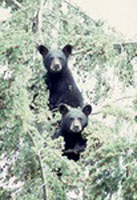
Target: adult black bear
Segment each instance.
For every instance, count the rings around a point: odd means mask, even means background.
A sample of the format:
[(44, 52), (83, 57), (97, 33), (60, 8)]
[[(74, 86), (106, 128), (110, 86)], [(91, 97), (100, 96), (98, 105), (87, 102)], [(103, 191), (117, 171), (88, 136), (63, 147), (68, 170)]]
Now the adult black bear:
[(83, 109), (79, 108), (71, 108), (69, 109), (65, 104), (61, 104), (59, 108), (61, 115), (62, 113), (62, 118), (59, 129), (57, 131), (54, 135), (53, 138), (54, 139), (60, 136), (64, 137), (65, 147), (63, 155), (65, 155), (69, 158), (67, 159), (71, 159), (75, 161), (79, 160), (80, 154), (81, 152), (85, 150), (86, 146), (86, 139), (83, 139), (82, 136), (82, 132), (87, 125), (88, 123), (88, 115), (92, 112), (92, 108), (91, 105), (86, 105)]
[(73, 107), (82, 107), (83, 105), (83, 99), (81, 94), (74, 80), (70, 70), (68, 67), (68, 58), (69, 56), (72, 52), (72, 46), (68, 44), (61, 50), (59, 50), (49, 51), (45, 46), (41, 45), (38, 48), (39, 51), (43, 58), (43, 62), (45, 67), (47, 70), (46, 79), (46, 83), (48, 87), (49, 91), (49, 105), (51, 110), (53, 110), (56, 108), (58, 108), (61, 103), (64, 103), (69, 105)]

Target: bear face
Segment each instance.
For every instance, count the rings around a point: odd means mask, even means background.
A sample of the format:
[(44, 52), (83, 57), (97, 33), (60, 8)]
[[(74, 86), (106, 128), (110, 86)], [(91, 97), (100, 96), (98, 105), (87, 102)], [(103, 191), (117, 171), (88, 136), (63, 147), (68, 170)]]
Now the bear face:
[(65, 104), (61, 104), (59, 109), (61, 114), (62, 114), (62, 123), (61, 121), (62, 129), (65, 130), (66, 130), (75, 134), (76, 133), (81, 133), (86, 126), (87, 126), (88, 120), (88, 115), (92, 112), (92, 108), (91, 105), (86, 105), (83, 109), (79, 108), (72, 108), (69, 110), (67, 106)]
[(38, 48), (38, 49), (40, 53), (43, 57), (43, 61), (44, 65), (48, 72), (52, 73), (54, 74), (59, 73), (63, 71), (67, 68), (67, 63), (69, 55), (72, 53), (72, 47), (71, 45), (67, 45), (61, 50), (57, 50), (49, 51), (45, 46), (41, 45)]
[(62, 118), (60, 126), (58, 130), (54, 135), (53, 138), (54, 139), (60, 136), (61, 136), (64, 138), (65, 148), (63, 152), (63, 155), (67, 156), (68, 159), (71, 159), (75, 161), (79, 160), (80, 156), (80, 153), (84, 151), (86, 147), (86, 139), (83, 139), (82, 134), (83, 129), (87, 126), (88, 122), (88, 117), (91, 112), (92, 112), (92, 108), (90, 105), (86, 105), (83, 109), (79, 108), (71, 108), (69, 109), (65, 104), (61, 104), (59, 108), (61, 115), (62, 113)]

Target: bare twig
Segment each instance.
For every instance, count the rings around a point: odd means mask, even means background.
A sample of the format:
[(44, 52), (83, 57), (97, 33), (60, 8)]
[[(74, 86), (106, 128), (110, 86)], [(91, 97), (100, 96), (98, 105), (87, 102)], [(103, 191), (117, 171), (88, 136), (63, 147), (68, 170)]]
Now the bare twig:
[(73, 153), (77, 154), (78, 153), (74, 150), (76, 149), (67, 149), (69, 150), (65, 150), (64, 153)]
[(134, 98), (136, 96), (132, 95), (134, 96), (126, 96), (119, 98), (118, 98), (113, 101), (112, 102), (112, 103), (116, 103), (117, 101), (121, 101), (122, 100)]
[(66, 0), (63, 1), (68, 4), (70, 6), (77, 10), (79, 10), (79, 12), (88, 18), (93, 22), (96, 24), (97, 24), (95, 20), (89, 16), (83, 11), (78, 7), (80, 6), (71, 5), (73, 4)]
[(38, 156), (37, 154), (38, 158), (41, 171), (41, 176), (43, 184), (43, 196), (44, 200), (48, 200), (47, 189), (46, 187), (47, 183), (46, 185), (46, 180), (44, 175), (43, 166), (43, 162), (42, 162), (40, 154)]
[[(72, 55), (76, 55), (81, 53), (85, 53), (89, 52), (93, 50), (93, 47), (91, 47), (87, 49), (82, 49), (78, 50), (73, 53), (72, 54)], [(91, 46), (92, 46), (92, 45), (91, 44)]]
[(45, 0), (40, 0), (40, 5), (38, 13), (38, 30), (40, 38), (40, 42), (43, 44), (44, 43), (44, 39), (42, 33), (42, 27), (43, 17), (42, 19), (43, 12), (43, 8)]
[(18, 8), (22, 8), (22, 5), (16, 0), (11, 0)]
[[(44, 169), (43, 171), (44, 168), (40, 153), (39, 151), (37, 154), (36, 153), (38, 159), (41, 173), (41, 177), (42, 181), (43, 185), (42, 183), (43, 193), (43, 198), (44, 200), (48, 200), (48, 198), (47, 185), (46, 180), (44, 174)], [(37, 147), (36, 143), (32, 135), (31, 134), (30, 132), (29, 135), (33, 143), (34, 147)]]
[[(126, 96), (119, 98), (116, 99), (111, 102), (109, 102), (109, 104), (114, 104), (119, 101), (122, 101), (128, 99), (134, 98), (136, 96), (132, 95), (134, 96)], [(93, 112), (92, 115), (96, 115), (102, 113), (102, 110), (101, 110), (97, 112)], [(108, 106), (108, 102), (107, 104), (103, 105), (102, 108), (104, 108)]]

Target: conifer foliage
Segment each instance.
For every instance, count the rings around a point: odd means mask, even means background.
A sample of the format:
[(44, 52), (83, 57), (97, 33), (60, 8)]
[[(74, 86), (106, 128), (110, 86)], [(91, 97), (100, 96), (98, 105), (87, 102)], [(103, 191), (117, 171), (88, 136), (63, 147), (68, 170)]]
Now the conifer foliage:
[[(137, 43), (131, 43), (123, 42), (123, 36), (110, 27), (104, 21), (95, 21), (89, 17), (78, 8), (71, 5), (67, 0), (30, 0), (5, 0), (0, 2), (1, 8), (9, 11), (10, 15), (6, 18), (0, 19), (0, 127), (0, 200), (37, 200), (73, 200), (71, 199), (91, 200), (118, 199), (137, 200), (137, 142), (136, 138), (137, 130), (137, 56)], [(52, 136), (61, 117), (58, 112), (53, 116), (48, 106), (48, 90), (45, 83), (45, 69), (42, 64), (41, 57), (36, 49), (38, 44), (44, 44), (49, 48), (56, 47), (61, 48), (66, 44), (71, 44), (75, 47), (69, 63), (72, 71), (86, 102), (92, 104), (93, 108), (93, 112), (89, 118), (89, 126), (84, 130), (83, 135), (87, 140), (87, 149), (82, 153), (79, 161), (75, 162), (62, 155), (62, 149), (64, 149), (64, 142), (62, 137), (52, 140)], [(62, 176), (57, 176), (59, 168)]]

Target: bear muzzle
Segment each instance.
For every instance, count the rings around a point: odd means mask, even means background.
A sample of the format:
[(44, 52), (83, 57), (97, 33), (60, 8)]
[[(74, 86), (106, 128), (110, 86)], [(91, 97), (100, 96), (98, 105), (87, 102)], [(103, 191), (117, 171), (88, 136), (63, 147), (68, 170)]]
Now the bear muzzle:
[(79, 120), (74, 120), (71, 125), (70, 128), (71, 131), (75, 133), (81, 132), (82, 130), (82, 126)]
[(62, 70), (62, 66), (60, 60), (57, 58), (53, 60), (50, 67), (50, 70), (54, 72), (58, 72)]

